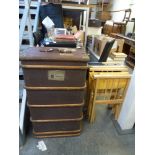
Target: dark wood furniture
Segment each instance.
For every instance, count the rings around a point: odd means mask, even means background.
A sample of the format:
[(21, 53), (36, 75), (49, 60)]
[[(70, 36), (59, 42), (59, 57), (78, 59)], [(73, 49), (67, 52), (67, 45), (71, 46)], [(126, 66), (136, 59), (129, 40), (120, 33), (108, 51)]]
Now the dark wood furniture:
[(120, 34), (112, 33), (111, 32), (111, 37), (117, 38), (124, 39), (123, 53), (127, 54), (126, 63), (129, 67), (133, 69), (135, 65), (135, 40), (133, 39)]
[(126, 30), (126, 26), (130, 19), (131, 11), (131, 9), (123, 9), (125, 10), (110, 11), (106, 11), (108, 12), (112, 15), (113, 13), (117, 13), (121, 12), (124, 13), (124, 16), (121, 22), (120, 20), (119, 22), (111, 20), (111, 24), (105, 24), (105, 28), (104, 26), (105, 31), (107, 34), (114, 33), (120, 33), (125, 35)]
[(120, 27), (121, 33), (124, 34), (125, 34), (126, 28), (126, 26), (130, 18), (131, 13), (131, 9), (128, 9), (124, 10), (125, 15), (124, 13), (124, 17), (122, 21), (123, 22), (117, 22), (113, 21), (113, 26), (112, 31), (113, 33), (114, 27), (115, 25), (119, 27)]

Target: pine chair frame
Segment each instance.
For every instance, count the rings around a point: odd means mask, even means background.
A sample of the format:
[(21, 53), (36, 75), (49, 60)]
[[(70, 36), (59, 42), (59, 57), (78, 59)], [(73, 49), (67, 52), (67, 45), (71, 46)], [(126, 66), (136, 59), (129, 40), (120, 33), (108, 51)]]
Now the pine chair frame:
[[(92, 124), (95, 120), (95, 108), (96, 104), (105, 104), (112, 105), (113, 109), (112, 109), (116, 120), (118, 118), (126, 93), (130, 80), (130, 75), (128, 72), (126, 67), (120, 67), (116, 66), (118, 67), (116, 70), (116, 67), (110, 67), (102, 68), (104, 67), (94, 68), (90, 68), (88, 86), (88, 101), (87, 99), (88, 105), (88, 119)], [(102, 99), (98, 99), (98, 97), (102, 97)], [(100, 86), (102, 85), (103, 87)]]

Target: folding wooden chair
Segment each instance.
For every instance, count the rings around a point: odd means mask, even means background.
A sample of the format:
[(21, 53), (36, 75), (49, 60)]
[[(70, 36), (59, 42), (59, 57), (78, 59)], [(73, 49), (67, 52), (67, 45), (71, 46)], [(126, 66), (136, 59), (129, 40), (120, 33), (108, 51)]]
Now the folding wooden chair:
[(121, 107), (124, 100), (125, 95), (127, 90), (130, 79), (130, 75), (128, 72), (126, 67), (121, 67), (115, 66), (117, 67), (113, 67), (105, 66), (107, 67), (90, 68), (88, 86), (88, 101), (88, 118), (91, 123), (93, 123), (95, 119), (95, 105), (98, 104), (108, 104), (113, 105), (113, 112), (116, 120), (118, 118)]

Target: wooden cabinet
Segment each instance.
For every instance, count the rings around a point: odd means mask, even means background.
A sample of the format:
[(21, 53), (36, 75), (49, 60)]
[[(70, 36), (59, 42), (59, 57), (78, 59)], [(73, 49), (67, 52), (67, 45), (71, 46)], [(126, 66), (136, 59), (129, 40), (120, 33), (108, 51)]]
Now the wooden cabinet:
[(134, 68), (135, 64), (135, 49), (132, 47), (130, 47), (130, 50), (126, 60), (126, 64), (132, 68)]

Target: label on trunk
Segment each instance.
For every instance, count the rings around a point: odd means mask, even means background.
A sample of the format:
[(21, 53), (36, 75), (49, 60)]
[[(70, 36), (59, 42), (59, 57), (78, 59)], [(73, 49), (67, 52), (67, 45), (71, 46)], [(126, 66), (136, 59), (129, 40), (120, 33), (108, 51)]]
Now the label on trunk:
[(49, 70), (48, 73), (48, 80), (62, 81), (64, 81), (65, 75), (65, 71), (59, 70)]

